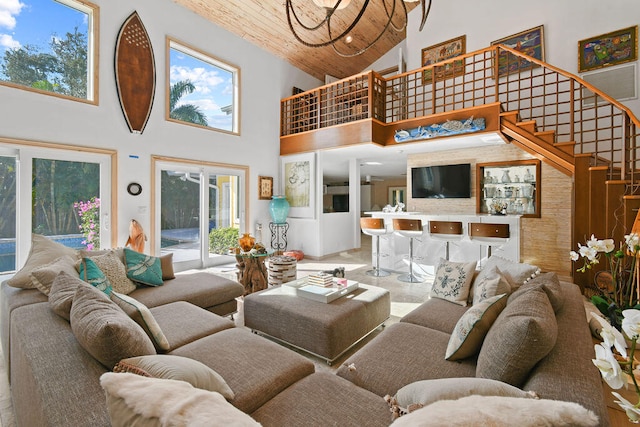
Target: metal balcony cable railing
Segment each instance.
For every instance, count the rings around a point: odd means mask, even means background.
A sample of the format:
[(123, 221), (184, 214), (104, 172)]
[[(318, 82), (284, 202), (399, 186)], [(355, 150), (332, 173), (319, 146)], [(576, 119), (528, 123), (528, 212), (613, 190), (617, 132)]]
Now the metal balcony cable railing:
[(504, 111), (517, 112), (521, 121), (536, 121), (537, 131), (545, 132), (554, 131), (556, 143), (575, 142), (574, 154), (591, 154), (594, 164), (605, 164), (609, 166), (609, 178), (631, 181), (630, 193), (634, 194), (640, 187), (640, 160), (637, 155), (640, 144), (640, 122), (627, 107), (576, 76), (503, 45), (496, 45), (425, 67), (387, 78), (370, 71), (281, 100), (282, 136), (338, 125), (364, 119), (373, 119), (388, 124), (499, 102)]

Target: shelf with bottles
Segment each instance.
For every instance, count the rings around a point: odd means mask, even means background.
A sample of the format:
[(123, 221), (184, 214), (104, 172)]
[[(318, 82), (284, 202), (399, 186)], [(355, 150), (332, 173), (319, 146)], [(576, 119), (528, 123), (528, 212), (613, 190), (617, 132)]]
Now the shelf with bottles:
[(530, 160), (524, 160), (484, 163), (476, 164), (477, 197), (477, 213), (487, 213), (499, 215), (510, 214), (517, 214), (526, 217), (540, 217), (540, 160), (534, 159)]

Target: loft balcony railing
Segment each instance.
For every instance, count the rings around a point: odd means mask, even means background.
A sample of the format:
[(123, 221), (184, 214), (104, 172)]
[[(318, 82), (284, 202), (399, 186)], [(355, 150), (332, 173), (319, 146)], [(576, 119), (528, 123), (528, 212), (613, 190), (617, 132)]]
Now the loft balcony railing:
[(627, 107), (576, 76), (502, 45), (496, 45), (435, 64), (387, 78), (372, 71), (360, 74), (281, 100), (281, 137), (362, 120), (371, 120), (386, 124), (416, 123), (414, 119), (499, 102), (503, 111), (518, 112), (520, 121), (535, 120), (538, 131), (554, 131), (556, 143), (575, 142), (574, 154), (590, 154), (594, 164), (609, 165), (609, 178), (631, 181), (630, 194), (634, 194), (640, 185), (640, 162), (638, 158), (640, 122)]

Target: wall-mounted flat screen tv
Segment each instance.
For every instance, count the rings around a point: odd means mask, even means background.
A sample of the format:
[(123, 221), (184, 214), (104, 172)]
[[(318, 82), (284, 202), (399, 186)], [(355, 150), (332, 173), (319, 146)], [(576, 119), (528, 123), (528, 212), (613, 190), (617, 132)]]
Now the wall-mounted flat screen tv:
[(471, 181), (470, 176), (471, 166), (468, 162), (467, 164), (442, 165), (433, 166), (415, 167), (411, 169), (412, 181), (412, 198), (471, 198)]

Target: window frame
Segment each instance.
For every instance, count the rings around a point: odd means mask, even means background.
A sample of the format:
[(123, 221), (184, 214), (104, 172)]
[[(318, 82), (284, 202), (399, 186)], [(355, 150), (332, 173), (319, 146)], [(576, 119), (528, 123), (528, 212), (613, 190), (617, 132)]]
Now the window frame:
[(99, 60), (99, 26), (100, 10), (98, 5), (85, 0), (51, 0), (63, 5), (88, 14), (89, 16), (87, 41), (88, 45), (87, 64), (87, 99), (80, 98), (22, 85), (2, 80), (0, 80), (0, 86), (4, 86), (36, 93), (93, 105), (99, 105)]
[[(240, 100), (240, 91), (241, 71), (239, 67), (175, 38), (167, 36), (165, 53), (166, 55), (166, 73), (165, 90), (166, 94), (165, 103), (165, 119), (170, 122), (176, 123), (238, 136), (240, 135), (240, 113), (241, 109)], [(233, 75), (233, 106), (232, 129), (231, 131), (215, 127), (210, 125), (206, 126), (175, 119), (170, 117), (170, 97), (171, 49), (173, 49), (228, 72)]]

